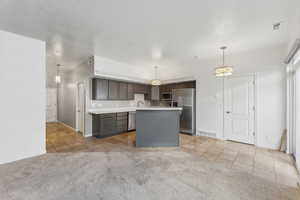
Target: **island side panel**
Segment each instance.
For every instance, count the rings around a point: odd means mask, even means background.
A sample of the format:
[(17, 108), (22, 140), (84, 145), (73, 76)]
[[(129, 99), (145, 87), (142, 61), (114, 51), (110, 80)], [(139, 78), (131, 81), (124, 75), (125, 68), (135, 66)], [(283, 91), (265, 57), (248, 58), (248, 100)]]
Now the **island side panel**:
[(180, 111), (153, 110), (142, 110), (136, 112), (136, 147), (160, 147), (175, 146), (179, 146), (179, 123)]

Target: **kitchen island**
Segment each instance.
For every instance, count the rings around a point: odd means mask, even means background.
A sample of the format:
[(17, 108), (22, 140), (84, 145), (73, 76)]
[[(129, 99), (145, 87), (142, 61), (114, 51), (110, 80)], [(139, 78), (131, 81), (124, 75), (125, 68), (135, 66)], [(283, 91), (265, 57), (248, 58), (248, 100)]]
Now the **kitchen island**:
[(148, 107), (144, 108), (136, 108), (136, 147), (162, 147), (175, 146), (179, 146), (180, 117), (181, 112), (182, 108), (166, 107)]

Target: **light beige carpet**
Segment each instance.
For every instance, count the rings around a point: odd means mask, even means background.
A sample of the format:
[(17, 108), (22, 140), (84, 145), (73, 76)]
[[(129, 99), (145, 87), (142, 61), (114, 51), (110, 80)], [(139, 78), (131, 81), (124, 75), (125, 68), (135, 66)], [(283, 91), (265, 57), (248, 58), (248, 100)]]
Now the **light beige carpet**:
[(274, 200), (279, 199), (300, 199), (300, 193), (294, 188), (279, 185), (265, 178), (259, 177), (242, 170), (229, 168), (218, 162), (210, 161), (200, 156), (178, 151), (173, 151), (169, 152), (114, 152), (106, 153), (102, 152), (88, 153), (57, 153), (49, 154), (4, 165), (0, 165), (0, 200), (42, 200), (99, 200), (103, 199), (112, 200), (126, 199), (131, 200), (156, 200), (160, 199), (165, 200), (181, 200), (185, 199), (190, 200), (210, 199), (231, 200), (240, 199), (244, 200), (253, 199), (257, 200), (264, 199)]

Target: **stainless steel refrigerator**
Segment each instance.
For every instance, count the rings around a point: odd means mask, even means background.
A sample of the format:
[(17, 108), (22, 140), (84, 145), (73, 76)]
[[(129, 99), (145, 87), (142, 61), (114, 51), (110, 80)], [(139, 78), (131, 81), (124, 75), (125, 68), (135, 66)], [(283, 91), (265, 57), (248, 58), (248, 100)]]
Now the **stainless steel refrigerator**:
[(172, 92), (172, 107), (180, 107), (182, 108), (182, 112), (180, 118), (180, 132), (185, 133), (192, 134), (190, 135), (195, 135), (195, 115), (195, 89), (193, 88), (186, 88), (182, 89), (173, 89)]

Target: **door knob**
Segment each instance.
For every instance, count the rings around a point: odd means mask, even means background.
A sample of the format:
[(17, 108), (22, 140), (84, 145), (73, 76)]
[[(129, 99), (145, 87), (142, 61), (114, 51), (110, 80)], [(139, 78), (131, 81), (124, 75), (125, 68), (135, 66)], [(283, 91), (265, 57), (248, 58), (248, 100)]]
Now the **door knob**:
[(226, 111), (227, 115), (228, 114), (232, 113), (230, 111)]

